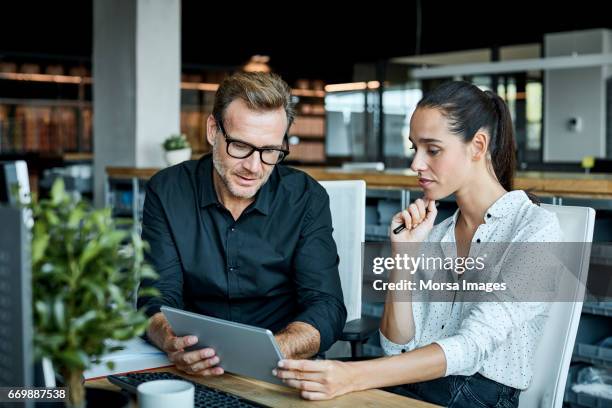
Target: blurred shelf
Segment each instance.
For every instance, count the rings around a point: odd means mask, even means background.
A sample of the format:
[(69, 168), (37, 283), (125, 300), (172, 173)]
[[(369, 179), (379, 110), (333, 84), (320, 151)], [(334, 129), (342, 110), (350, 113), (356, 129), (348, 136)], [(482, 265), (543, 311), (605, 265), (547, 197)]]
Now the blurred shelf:
[[(55, 83), (74, 84), (93, 84), (93, 78), (89, 77), (66, 75), (34, 74), (1, 72), (0, 79), (22, 81)], [(217, 83), (191, 82), (181, 82), (181, 89), (195, 90), (211, 92), (216, 92), (219, 86)], [(293, 89), (292, 94), (296, 96), (308, 97), (325, 98), (325, 90), (301, 89)]]
[(325, 142), (325, 136), (319, 135), (311, 135), (297, 134), (293, 133), (289, 135), (290, 137), (295, 136), (299, 138), (300, 139), (300, 143), (305, 142)]
[(65, 189), (68, 191), (77, 191), (85, 194), (92, 193), (93, 189), (93, 182), (92, 178), (83, 179), (85, 178), (67, 176), (53, 175), (39, 180), (39, 187), (42, 189), (51, 190), (54, 183), (57, 179), (61, 179), (64, 181)]
[(93, 153), (83, 152), (73, 152), (75, 153), (67, 152), (69, 153), (64, 153), (63, 152), (62, 157), (64, 161), (92, 161), (93, 159)]
[(572, 357), (572, 361), (579, 362), (583, 362), (603, 367), (612, 368), (612, 348), (601, 347), (596, 345), (591, 344), (577, 343), (574, 349), (574, 352)]
[(219, 84), (211, 83), (205, 83), (185, 82), (181, 82), (181, 89), (196, 90), (201, 91), (212, 92), (216, 92), (219, 86)]
[(307, 117), (322, 118), (326, 118), (326, 114), (324, 113), (301, 113), (301, 112), (296, 115), (299, 117)]
[(25, 99), (17, 98), (0, 98), (0, 104), (7, 105), (21, 105), (43, 107), (70, 107), (81, 108), (85, 107), (89, 108), (92, 107), (92, 103), (89, 101), (69, 100), (65, 99), (39, 99), (23, 98)]
[(304, 97), (324, 98), (326, 93), (324, 90), (299, 89), (292, 89), (292, 95)]
[(595, 315), (605, 316), (609, 317), (612, 316), (612, 302), (596, 302), (598, 303), (592, 302), (594, 303), (584, 303), (583, 308), (583, 313), (587, 313)]
[(612, 400), (593, 396), (585, 393), (577, 393), (569, 388), (566, 392), (564, 398), (564, 402), (573, 408), (612, 408)]
[(36, 74), (5, 72), (0, 72), (0, 79), (21, 81), (38, 82), (44, 82), (68, 84), (91, 84), (92, 81), (91, 77), (87, 77), (67, 75)]

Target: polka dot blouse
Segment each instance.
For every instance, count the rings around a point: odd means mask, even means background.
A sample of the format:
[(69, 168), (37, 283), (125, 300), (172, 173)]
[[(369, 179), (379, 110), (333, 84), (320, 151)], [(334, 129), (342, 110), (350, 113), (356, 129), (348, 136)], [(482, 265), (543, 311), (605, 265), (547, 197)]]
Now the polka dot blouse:
[[(447, 364), (446, 375), (471, 375), (478, 373), (497, 382), (519, 389), (527, 389), (531, 380), (534, 353), (546, 319), (549, 306), (544, 302), (435, 302), (414, 301), (413, 306), (413, 315), (415, 326), (415, 337), (408, 344), (395, 344), (380, 333), (381, 345), (386, 355), (394, 355), (434, 343), (438, 344), (444, 352)], [(474, 235), (470, 251), (481, 242), (562, 242), (562, 233), (556, 215), (532, 203), (522, 190), (507, 192), (489, 208), (484, 217), (484, 223), (479, 226)], [(458, 209), (455, 214), (434, 227), (426, 241), (432, 242), (455, 242), (455, 224), (459, 214)]]

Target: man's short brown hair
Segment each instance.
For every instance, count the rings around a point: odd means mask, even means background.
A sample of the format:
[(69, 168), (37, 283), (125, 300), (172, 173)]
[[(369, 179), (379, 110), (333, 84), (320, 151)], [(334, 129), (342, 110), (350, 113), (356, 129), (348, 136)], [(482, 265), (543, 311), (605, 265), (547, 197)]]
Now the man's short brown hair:
[(285, 111), (287, 119), (287, 130), (292, 125), (295, 116), (295, 112), (291, 98), (290, 89), (286, 82), (277, 75), (272, 73), (254, 72), (240, 72), (232, 75), (223, 81), (216, 92), (212, 115), (217, 122), (223, 122), (225, 111), (231, 102), (237, 99), (241, 99), (246, 103), (248, 108), (257, 111), (265, 111), (277, 109), (282, 107)]

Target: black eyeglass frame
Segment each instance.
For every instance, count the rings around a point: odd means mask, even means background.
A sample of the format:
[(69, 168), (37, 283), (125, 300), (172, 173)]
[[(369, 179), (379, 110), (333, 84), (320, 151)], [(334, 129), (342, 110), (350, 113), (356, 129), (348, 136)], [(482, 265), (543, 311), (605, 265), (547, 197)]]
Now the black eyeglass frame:
[[(242, 140), (233, 138), (227, 133), (221, 120), (216, 120), (218, 127), (225, 139), (226, 143), (226, 151), (228, 155), (234, 158), (240, 159), (244, 159), (250, 157), (255, 151), (259, 151), (261, 162), (268, 165), (275, 165), (280, 163), (288, 156), (290, 152), (288, 148), (288, 135), (286, 132), (283, 138), (283, 145), (287, 145), (287, 149), (267, 148), (260, 148)], [(231, 143), (240, 143), (247, 146), (251, 149), (249, 153), (242, 157), (234, 156), (229, 152)], [(263, 151), (275, 151), (280, 152), (281, 155), (279, 160), (275, 163), (270, 163), (266, 162), (263, 158)]]

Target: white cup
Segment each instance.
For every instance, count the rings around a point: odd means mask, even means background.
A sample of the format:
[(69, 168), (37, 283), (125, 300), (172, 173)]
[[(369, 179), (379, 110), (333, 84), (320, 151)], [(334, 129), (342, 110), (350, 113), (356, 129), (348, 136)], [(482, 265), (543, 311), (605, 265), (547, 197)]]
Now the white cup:
[(179, 380), (156, 380), (141, 384), (137, 387), (138, 395), (138, 404), (139, 408), (194, 408), (194, 385), (188, 382)]

